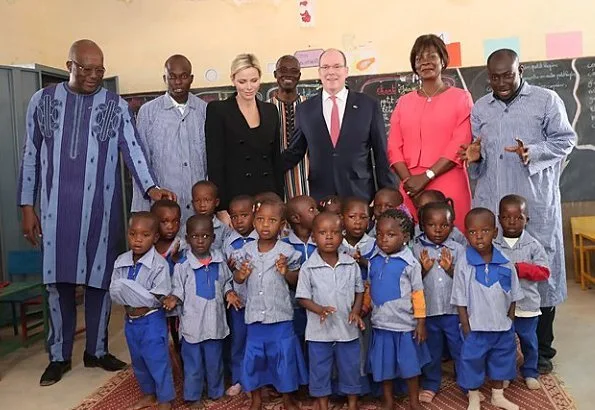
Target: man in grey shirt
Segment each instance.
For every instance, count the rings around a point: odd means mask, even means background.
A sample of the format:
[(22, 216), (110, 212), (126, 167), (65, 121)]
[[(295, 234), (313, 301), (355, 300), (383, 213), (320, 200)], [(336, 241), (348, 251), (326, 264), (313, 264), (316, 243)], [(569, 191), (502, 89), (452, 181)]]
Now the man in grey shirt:
[[(140, 138), (146, 148), (147, 161), (160, 183), (175, 193), (181, 210), (180, 230), (185, 231), (185, 221), (194, 214), (192, 203), (191, 190), (194, 183), (207, 177), (204, 127), (207, 103), (189, 92), (193, 79), (191, 62), (183, 55), (172, 55), (165, 63), (164, 81), (167, 85), (167, 93), (141, 106), (137, 119), (137, 126)], [(140, 189), (134, 184), (131, 212), (150, 210), (150, 201), (144, 198)]]

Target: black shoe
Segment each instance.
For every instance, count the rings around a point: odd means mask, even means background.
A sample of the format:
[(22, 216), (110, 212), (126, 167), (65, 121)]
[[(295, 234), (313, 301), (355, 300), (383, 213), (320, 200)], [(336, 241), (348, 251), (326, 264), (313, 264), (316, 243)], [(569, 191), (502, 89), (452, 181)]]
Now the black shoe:
[(40, 386), (49, 386), (54, 384), (60, 381), (63, 375), (71, 369), (71, 361), (52, 361), (46, 368), (40, 379)]
[(107, 371), (117, 371), (121, 370), (127, 366), (127, 364), (109, 353), (99, 358), (89, 354), (85, 351), (83, 360), (85, 367), (99, 367)]
[(538, 372), (541, 374), (548, 374), (552, 372), (553, 370), (553, 364), (550, 360), (543, 357), (539, 357), (538, 362)]

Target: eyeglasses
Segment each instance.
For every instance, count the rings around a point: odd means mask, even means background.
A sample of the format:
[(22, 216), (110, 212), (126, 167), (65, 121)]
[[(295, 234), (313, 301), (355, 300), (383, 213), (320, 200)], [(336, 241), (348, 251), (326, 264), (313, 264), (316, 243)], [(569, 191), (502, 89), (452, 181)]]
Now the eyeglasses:
[(80, 71), (83, 75), (87, 76), (95, 72), (95, 74), (99, 76), (103, 76), (104, 75), (106, 70), (105, 67), (87, 67), (79, 63), (74, 60), (70, 60), (72, 64), (73, 62), (78, 71)]
[(324, 65), (319, 67), (320, 70), (326, 72), (332, 69), (332, 70), (336, 71), (346, 67), (345, 65), (340, 64), (336, 64), (334, 65)]

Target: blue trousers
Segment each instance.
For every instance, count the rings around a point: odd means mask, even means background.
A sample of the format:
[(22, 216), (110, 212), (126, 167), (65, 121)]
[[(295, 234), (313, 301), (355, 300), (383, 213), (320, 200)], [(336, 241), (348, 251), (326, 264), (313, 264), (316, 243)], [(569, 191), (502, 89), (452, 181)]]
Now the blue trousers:
[(538, 361), (538, 345), (537, 328), (539, 317), (524, 318), (518, 317), (515, 318), (514, 325), (515, 331), (519, 338), (522, 352), (524, 357), (524, 362), (521, 368), (521, 373), (524, 378), (530, 377), (537, 378), (539, 374), (537, 369)]
[(337, 368), (337, 386), (336, 393), (347, 395), (357, 395), (361, 393), (360, 356), (360, 344), (359, 339), (347, 342), (316, 342), (308, 341), (309, 359), (309, 392), (312, 397), (326, 397), (333, 393), (331, 378), (332, 378), (333, 368)]
[(125, 334), (131, 357), (133, 371), (143, 393), (156, 395), (158, 402), (163, 403), (171, 401), (175, 398), (175, 393), (168, 345), (169, 343), (168, 330), (164, 310), (159, 311), (146, 316), (134, 319), (126, 318), (125, 329)]
[(246, 346), (246, 342), (247, 326), (244, 321), (245, 313), (245, 308), (236, 311), (234, 307), (230, 308), (231, 340), (231, 370), (232, 384), (240, 383), (242, 364)]
[(462, 343), (459, 326), (459, 319), (458, 315), (442, 315), (427, 317), (426, 322), (427, 338), (426, 343), (430, 351), (432, 361), (422, 368), (422, 386), (424, 390), (430, 390), (437, 393), (441, 385), (442, 369), (442, 360), (445, 350), (445, 341), (451, 356), (454, 360), (456, 369), (459, 358)]
[(182, 339), (182, 346), (181, 351), (184, 364), (184, 399), (188, 401), (196, 401), (200, 400), (203, 392), (205, 379), (206, 377), (208, 397), (214, 400), (224, 396), (224, 381), (222, 351), (223, 347), (223, 340), (208, 340), (198, 343), (189, 343)]
[[(47, 284), (50, 324), (50, 329), (48, 337), (49, 357), (50, 361), (66, 361), (71, 360), (74, 338), (76, 330), (76, 316), (77, 318), (75, 295), (76, 285), (67, 283)], [(86, 352), (97, 357), (101, 357), (108, 353), (108, 327), (111, 309), (111, 301), (108, 290), (84, 286), (86, 341)]]
[(494, 332), (484, 331), (480, 332), (472, 331), (469, 333), (463, 342), (461, 350), (457, 376), (457, 382), (461, 388), (469, 390), (476, 390), (484, 384), (486, 374), (491, 379), (496, 381), (513, 380), (516, 376), (516, 346), (514, 328), (507, 331)]

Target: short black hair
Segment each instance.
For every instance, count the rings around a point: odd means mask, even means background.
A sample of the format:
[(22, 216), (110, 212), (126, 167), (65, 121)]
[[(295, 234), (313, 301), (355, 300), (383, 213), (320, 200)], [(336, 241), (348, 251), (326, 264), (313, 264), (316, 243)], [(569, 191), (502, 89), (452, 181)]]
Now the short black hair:
[(313, 201), (315, 202), (313, 198), (307, 195), (300, 195), (290, 198), (286, 203), (286, 210), (287, 216), (288, 218), (295, 214), (297, 212), (296, 207), (297, 209), (297, 204), (301, 203), (305, 201)]
[(262, 192), (255, 195), (254, 199), (257, 204), (266, 201), (270, 201), (283, 202), (282, 198), (276, 193), (272, 191), (265, 191), (267, 192)]
[(330, 218), (334, 219), (336, 218), (342, 225), (342, 221), (340, 216), (335, 213), (331, 212), (322, 212), (315, 216), (313, 220), (312, 228), (313, 227), (317, 225), (317, 224), (320, 220)]
[(255, 205), (255, 198), (249, 195), (237, 195), (239, 196), (235, 196), (231, 201), (230, 200), (229, 207), (240, 202), (246, 202), (250, 203), (251, 207)]
[(342, 198), (336, 195), (327, 195), (319, 201), (318, 206), (318, 207), (319, 212), (324, 212), (327, 206), (331, 205), (332, 204), (337, 204), (341, 210), (343, 202)]
[(255, 214), (259, 212), (260, 209), (264, 206), (269, 206), (278, 208), (281, 217), (284, 221), (286, 218), (286, 208), (285, 204), (281, 201), (279, 201), (266, 199), (264, 200), (256, 203), (255, 210)]
[(449, 213), (449, 222), (452, 224), (455, 218), (455, 214), (454, 209), (448, 198), (447, 201), (430, 202), (425, 205), (418, 210), (418, 217), (420, 224), (420, 228), (423, 232), (423, 225), (425, 222), (427, 216), (433, 211), (445, 211)]
[(399, 199), (400, 202), (403, 203), (403, 197), (401, 193), (398, 189), (391, 187), (384, 187), (377, 191), (374, 198), (375, 198), (379, 195), (384, 194), (389, 194), (396, 195)]
[(163, 199), (156, 201), (151, 205), (150, 211), (154, 213), (159, 209), (161, 208), (176, 209), (180, 215), (181, 213), (181, 209), (178, 203), (175, 201), (168, 199)]
[(481, 207), (477, 207), (470, 210), (467, 214), (465, 218), (465, 227), (469, 226), (468, 225), (468, 221), (472, 218), (480, 216), (488, 216), (491, 220), (492, 223), (495, 228), (496, 226), (496, 218), (493, 212), (490, 210), (486, 208)]
[(514, 194), (510, 194), (505, 196), (500, 200), (499, 207), (499, 212), (502, 213), (503, 205), (515, 205), (519, 206), (525, 215), (527, 214), (528, 210), (528, 206), (526, 198), (522, 196)]
[(341, 208), (341, 212), (342, 214), (346, 212), (352, 205), (356, 204), (363, 205), (366, 209), (369, 215), (370, 211), (369, 204), (365, 199), (358, 197), (353, 196), (351, 197), (347, 197), (342, 203)]
[(156, 216), (152, 213), (148, 211), (141, 211), (133, 213), (132, 214), (129, 219), (129, 226), (131, 225), (134, 220), (139, 219), (149, 220), (152, 224), (152, 229), (154, 232), (158, 232), (159, 226), (159, 221)]
[(442, 63), (442, 68), (443, 70), (447, 68), (450, 60), (446, 46), (443, 40), (439, 37), (433, 34), (426, 34), (418, 37), (415, 41), (410, 53), (410, 62), (412, 70), (415, 74), (418, 74), (416, 70), (415, 63), (416, 58), (426, 49), (433, 47), (436, 49)]
[(407, 235), (409, 239), (414, 238), (414, 231), (415, 227), (414, 223), (412, 219), (408, 214), (403, 211), (399, 209), (388, 209), (380, 215), (377, 222), (377, 226), (380, 221), (384, 219), (392, 219), (397, 221), (402, 232)]
[(287, 60), (292, 60), (298, 63), (298, 66), (300, 66), (300, 63), (298, 59), (293, 55), (282, 55), (277, 61), (275, 67), (275, 69), (278, 69), (282, 61)]
[(210, 188), (214, 191), (215, 195), (215, 197), (219, 197), (217, 185), (213, 182), (209, 180), (202, 180), (197, 182), (192, 186), (192, 191), (193, 193), (196, 188), (202, 187), (206, 187)]
[(213, 220), (214, 219), (210, 216), (206, 215), (193, 215), (187, 220), (186, 225), (186, 233), (191, 232), (192, 229), (196, 226), (200, 224), (208, 224), (210, 227), (212, 231), (214, 231)]
[(491, 61), (495, 58), (503, 56), (505, 56), (509, 57), (515, 62), (519, 60), (519, 57), (517, 52), (511, 49), (503, 48), (504, 49), (499, 49), (493, 52), (488, 56), (486, 65), (489, 65)]

